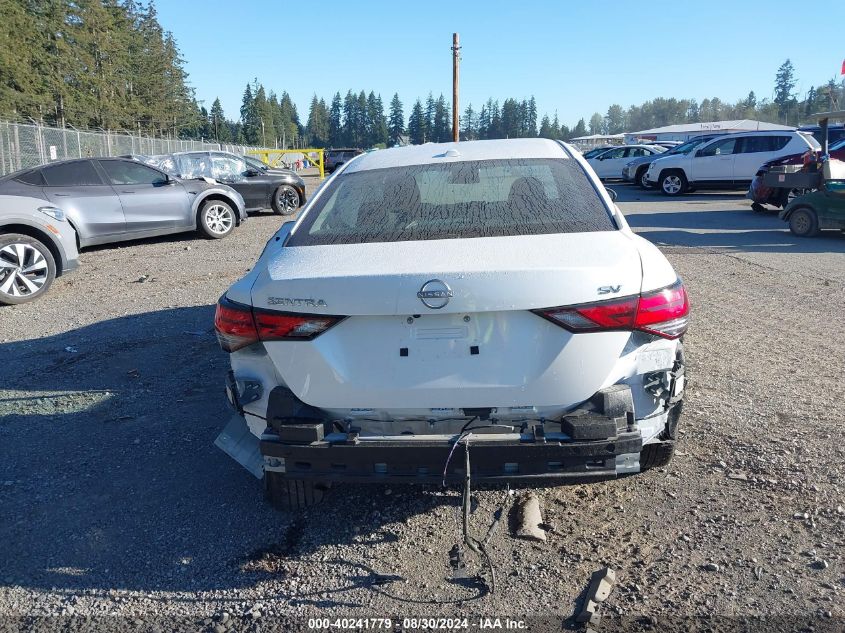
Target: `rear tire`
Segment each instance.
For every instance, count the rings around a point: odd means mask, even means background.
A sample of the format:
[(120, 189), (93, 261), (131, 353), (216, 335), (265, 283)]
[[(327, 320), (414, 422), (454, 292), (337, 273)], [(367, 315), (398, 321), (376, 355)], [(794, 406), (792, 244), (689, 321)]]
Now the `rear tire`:
[(789, 218), (789, 223), (790, 231), (795, 235), (799, 237), (812, 237), (818, 234), (819, 230), (818, 225), (818, 219), (815, 211), (807, 207), (800, 207), (792, 211)]
[(660, 182), (659, 184), (661, 192), (665, 195), (672, 197), (680, 195), (688, 191), (689, 185), (684, 173), (679, 170), (670, 170), (660, 174)]
[(56, 276), (56, 266), (54, 257), (48, 247), (38, 240), (26, 235), (10, 233), (0, 236), (0, 305), (19, 305), (36, 299), (46, 293)]
[(647, 178), (646, 179), (647, 171), (647, 165), (638, 169), (635, 176), (634, 181), (640, 188), (645, 189), (649, 189)]
[(674, 453), (675, 445), (675, 441), (662, 441), (664, 442), (653, 443), (645, 445), (642, 450), (640, 456), (640, 467), (642, 471), (665, 466), (671, 461)]
[(232, 206), (221, 200), (214, 199), (205, 201), (202, 205), (199, 213), (198, 222), (200, 231), (207, 237), (214, 239), (221, 239), (229, 235), (233, 230), (236, 223), (236, 216)]
[(270, 504), (278, 510), (291, 511), (297, 511), (317, 504), (322, 501), (325, 491), (329, 489), (330, 484), (323, 482), (287, 478), (278, 472), (264, 472), (264, 485), (265, 497)]

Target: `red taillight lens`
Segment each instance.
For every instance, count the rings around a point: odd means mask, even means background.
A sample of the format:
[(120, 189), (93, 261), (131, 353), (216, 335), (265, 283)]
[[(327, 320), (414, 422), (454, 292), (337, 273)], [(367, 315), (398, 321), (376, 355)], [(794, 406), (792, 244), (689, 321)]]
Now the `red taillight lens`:
[(565, 307), (536, 311), (542, 316), (574, 332), (591, 332), (605, 330), (629, 330), (633, 329), (639, 297), (630, 297), (624, 299)]
[(252, 307), (230, 301), (223, 296), (217, 304), (215, 315), (214, 324), (220, 346), (227, 352), (232, 352), (254, 343), (258, 341), (258, 336), (252, 314)]
[(666, 338), (673, 339), (682, 335), (687, 329), (689, 306), (687, 294), (680, 280), (673, 285), (663, 289), (638, 296), (573, 306), (567, 306), (538, 310), (535, 313), (575, 333), (621, 330), (625, 331), (640, 330)]
[(259, 338), (263, 341), (268, 341), (289, 339), (310, 340), (322, 333), (337, 323), (342, 317), (313, 315), (293, 314), (266, 312), (256, 310), (254, 315)]
[(640, 299), (634, 328), (671, 339), (678, 338), (688, 329), (689, 301), (684, 287), (680, 280), (673, 285), (658, 291), (643, 294)]
[(310, 340), (324, 332), (344, 318), (337, 316), (295, 314), (258, 310), (254, 310), (249, 306), (230, 301), (224, 296), (217, 304), (214, 323), (219, 343), (225, 351), (232, 352), (260, 341), (293, 340)]

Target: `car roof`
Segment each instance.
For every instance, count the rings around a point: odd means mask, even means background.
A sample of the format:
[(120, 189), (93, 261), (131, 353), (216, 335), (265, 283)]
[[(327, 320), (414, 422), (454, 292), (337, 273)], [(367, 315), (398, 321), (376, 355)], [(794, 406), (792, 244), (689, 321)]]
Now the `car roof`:
[(345, 169), (346, 173), (386, 168), (439, 163), (503, 159), (546, 158), (567, 158), (571, 156), (559, 142), (538, 138), (522, 138), (441, 143), (428, 143), (420, 145), (392, 148), (363, 154), (350, 161)]
[(84, 161), (97, 160), (115, 160), (132, 163), (136, 163), (139, 161), (122, 156), (118, 157), (106, 156), (93, 156), (87, 157), (58, 160), (29, 167), (4, 175), (0, 175), (0, 182), (17, 178), (27, 173), (58, 165), (63, 165), (76, 163), (80, 163)]

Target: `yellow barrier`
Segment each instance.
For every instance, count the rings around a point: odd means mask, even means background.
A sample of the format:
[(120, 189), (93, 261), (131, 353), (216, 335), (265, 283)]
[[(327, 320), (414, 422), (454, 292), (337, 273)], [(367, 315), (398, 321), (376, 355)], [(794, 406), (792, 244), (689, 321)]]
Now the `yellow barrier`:
[[(321, 148), (308, 148), (310, 149), (264, 150), (251, 150), (246, 153), (258, 156), (260, 160), (271, 167), (278, 167), (285, 155), (294, 154), (303, 154), (307, 160), (318, 167), (321, 180), (325, 177), (324, 150)], [(316, 155), (316, 160), (313, 156)]]

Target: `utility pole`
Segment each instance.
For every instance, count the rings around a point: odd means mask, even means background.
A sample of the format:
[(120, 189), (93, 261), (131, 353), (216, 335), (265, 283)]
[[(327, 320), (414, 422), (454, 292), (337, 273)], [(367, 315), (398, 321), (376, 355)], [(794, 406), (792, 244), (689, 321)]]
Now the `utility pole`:
[(460, 52), (461, 48), (459, 42), (459, 33), (453, 33), (453, 43), (452, 47), (453, 57), (453, 113), (452, 119), (453, 135), (453, 141), (458, 143), (459, 139), (459, 74)]

